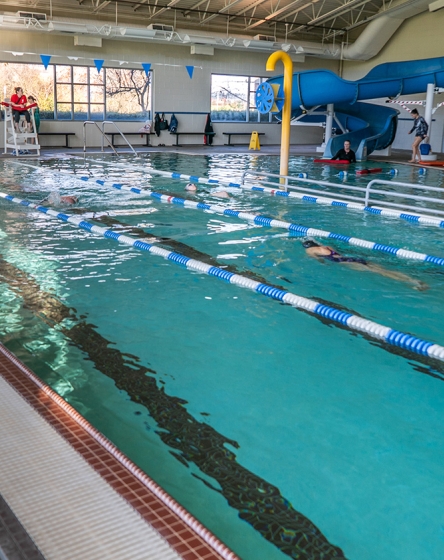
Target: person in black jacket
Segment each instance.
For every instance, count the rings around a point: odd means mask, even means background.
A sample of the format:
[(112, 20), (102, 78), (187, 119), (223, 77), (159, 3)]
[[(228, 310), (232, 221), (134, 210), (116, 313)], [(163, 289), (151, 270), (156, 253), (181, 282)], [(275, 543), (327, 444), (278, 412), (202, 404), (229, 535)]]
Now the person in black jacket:
[(332, 159), (333, 160), (346, 160), (350, 162), (351, 163), (356, 163), (356, 158), (355, 153), (351, 148), (350, 141), (346, 140), (345, 142), (344, 140), (344, 148), (339, 150)]
[(213, 141), (214, 131), (212, 126), (210, 113), (208, 113), (206, 121), (206, 123), (204, 131), (204, 144), (207, 145), (212, 145)]
[(155, 133), (159, 138), (160, 134), (160, 117), (159, 113), (157, 113), (155, 114), (154, 123), (154, 127)]
[(410, 112), (414, 120), (412, 129), (407, 133), (410, 134), (415, 130), (415, 137), (414, 141), (412, 145), (412, 157), (409, 163), (416, 163), (416, 158), (421, 159), (419, 153), (419, 146), (421, 142), (427, 138), (428, 129), (428, 125), (424, 118), (419, 115), (418, 109), (414, 109)]

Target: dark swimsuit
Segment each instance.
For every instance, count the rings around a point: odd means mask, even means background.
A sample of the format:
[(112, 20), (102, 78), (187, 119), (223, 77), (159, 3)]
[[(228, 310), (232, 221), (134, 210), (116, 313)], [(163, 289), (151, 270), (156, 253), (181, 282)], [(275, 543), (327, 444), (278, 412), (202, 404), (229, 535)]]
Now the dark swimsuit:
[(330, 255), (322, 255), (321, 257), (328, 260), (332, 262), (340, 262), (338, 263), (344, 262), (357, 263), (365, 265), (369, 264), (364, 259), (355, 257), (346, 257), (340, 256), (337, 252), (333, 251), (331, 251)]

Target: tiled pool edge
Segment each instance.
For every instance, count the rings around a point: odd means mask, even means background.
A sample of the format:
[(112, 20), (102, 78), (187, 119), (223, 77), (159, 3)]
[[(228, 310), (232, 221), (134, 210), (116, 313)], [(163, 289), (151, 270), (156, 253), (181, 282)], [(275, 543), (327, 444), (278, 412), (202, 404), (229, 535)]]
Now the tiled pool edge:
[(108, 484), (118, 493), (186, 560), (239, 560), (236, 555), (132, 462), (73, 408), (48, 386), (44, 383), (11, 352), (0, 343), (0, 374), (34, 409), (43, 418), (65, 439)]

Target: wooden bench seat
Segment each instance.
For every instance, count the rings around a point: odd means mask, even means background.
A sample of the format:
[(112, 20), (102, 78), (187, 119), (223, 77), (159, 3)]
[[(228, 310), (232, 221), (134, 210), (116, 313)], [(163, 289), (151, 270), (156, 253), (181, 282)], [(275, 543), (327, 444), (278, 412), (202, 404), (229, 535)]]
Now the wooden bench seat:
[(200, 135), (201, 137), (206, 136), (213, 136), (217, 133), (213, 132), (208, 133), (202, 132), (194, 132), (178, 131), (177, 132), (173, 132), (169, 133), (176, 136), (176, 141), (175, 146), (179, 147), (180, 146), (179, 141), (179, 136), (182, 135)]
[[(154, 134), (154, 132), (126, 132), (122, 131), (122, 132), (125, 137), (132, 136), (139, 136), (143, 138), (144, 135), (145, 137), (145, 141), (142, 145), (149, 147), (150, 145), (149, 141), (150, 137), (150, 135)], [(123, 146), (125, 145), (120, 133), (118, 132), (105, 132), (105, 136), (111, 137), (112, 146), (114, 147), (116, 146), (115, 139), (116, 136), (122, 138), (122, 144), (119, 144), (119, 146)]]
[[(231, 141), (231, 136), (247, 136), (251, 137), (252, 132), (224, 132), (221, 134), (228, 136), (228, 143), (224, 144), (225, 145), (230, 146), (239, 145), (241, 144), (232, 144)], [(261, 136), (266, 134), (263, 132), (258, 132), (258, 136)], [(250, 142), (245, 142), (248, 143)]]
[(74, 136), (77, 134), (73, 132), (39, 132), (38, 135), (39, 138), (43, 136), (65, 136), (65, 143), (64, 147), (68, 148), (72, 148), (69, 145), (69, 136)]

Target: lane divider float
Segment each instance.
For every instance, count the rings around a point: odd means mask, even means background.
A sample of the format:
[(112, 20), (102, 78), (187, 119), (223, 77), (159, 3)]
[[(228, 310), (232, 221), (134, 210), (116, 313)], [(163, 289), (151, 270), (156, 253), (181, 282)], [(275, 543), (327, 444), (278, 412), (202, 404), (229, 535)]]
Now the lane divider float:
[[(398, 170), (394, 168), (390, 169), (388, 172), (384, 172), (383, 173), (382, 168), (375, 168), (373, 169), (369, 168), (365, 168), (367, 169), (360, 170), (356, 172), (356, 175), (364, 175), (374, 173), (380, 173), (378, 172), (392, 176), (396, 176), (398, 174)], [(340, 171), (337, 176), (342, 179), (344, 180), (348, 178), (349, 173), (346, 171)]]
[[(361, 203), (353, 202), (346, 202), (327, 197), (313, 196), (295, 192), (282, 190), (278, 188), (274, 189), (262, 186), (252, 186), (235, 183), (191, 175), (188, 175), (149, 168), (143, 168), (136, 166), (132, 166), (133, 169), (139, 170), (150, 174), (157, 175), (176, 180), (183, 180), (190, 182), (210, 185), (211, 186), (223, 186), (237, 188), (245, 190), (264, 193), (279, 197), (290, 198), (294, 198), (308, 203), (325, 205), (366, 212), (375, 215), (405, 220), (411, 223), (415, 223), (442, 228), (444, 228), (444, 220), (440, 218), (435, 218), (427, 215), (406, 213), (406, 212), (375, 206), (368, 207)], [(35, 166), (21, 162), (12, 161), (7, 163), (33, 168), (40, 171), (48, 169), (40, 166)], [(85, 159), (86, 161), (107, 166), (108, 162), (97, 160)], [(120, 168), (127, 169), (126, 165), (113, 162), (113, 166)], [(68, 175), (65, 172), (48, 170), (52, 172)], [(84, 159), (73, 157), (73, 159)]]
[(389, 345), (402, 348), (416, 354), (444, 361), (444, 347), (408, 334), (338, 309), (258, 281), (225, 270), (159, 247), (142, 240), (125, 235), (106, 228), (95, 225), (79, 217), (56, 211), (44, 206), (0, 192), (0, 197), (10, 202), (39, 211), (44, 214), (74, 225), (87, 231), (152, 254), (161, 257), (189, 270), (206, 274), (242, 288), (247, 288), (255, 292), (289, 305), (295, 308), (309, 312), (317, 316), (321, 316), (346, 327), (353, 331), (361, 332), (370, 337), (384, 342)]
[(303, 235), (338, 240), (360, 248), (391, 254), (399, 258), (410, 259), (433, 264), (439, 266), (444, 266), (444, 258), (417, 252), (341, 234), (274, 219), (266, 216), (236, 210), (217, 205), (208, 204), (171, 196), (147, 189), (127, 186), (107, 180), (95, 179), (88, 176), (79, 176), (76, 178), (86, 182), (91, 181), (102, 186), (108, 186), (121, 191), (127, 191), (139, 194), (145, 194), (163, 203), (167, 203), (192, 209), (204, 211), (210, 211), (226, 216), (235, 217), (260, 226), (283, 229)]

